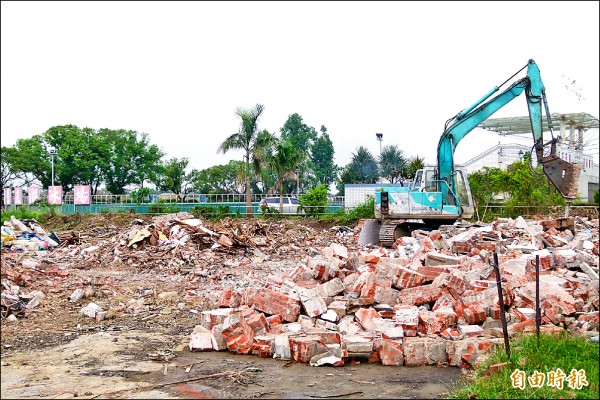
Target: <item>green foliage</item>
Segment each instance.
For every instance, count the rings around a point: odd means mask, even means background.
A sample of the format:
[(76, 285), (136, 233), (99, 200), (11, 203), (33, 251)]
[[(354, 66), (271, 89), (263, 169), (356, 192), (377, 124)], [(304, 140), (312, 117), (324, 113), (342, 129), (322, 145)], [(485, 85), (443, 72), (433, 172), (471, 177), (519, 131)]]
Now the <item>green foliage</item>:
[(235, 113), (240, 119), (240, 127), (238, 132), (231, 135), (224, 140), (218, 148), (218, 152), (225, 153), (231, 150), (243, 150), (245, 155), (244, 159), (245, 165), (245, 170), (243, 171), (242, 180), (245, 181), (246, 201), (247, 213), (252, 214), (251, 192), (250, 175), (251, 177), (250, 165), (252, 165), (254, 175), (260, 175), (263, 150), (268, 147), (273, 139), (273, 135), (264, 130), (259, 132), (258, 127), (258, 121), (265, 107), (261, 104), (257, 104), (254, 108), (250, 109), (238, 108)]
[(265, 206), (266, 205), (261, 205), (260, 208), (261, 214), (266, 218), (274, 219), (278, 220), (282, 218), (280, 211), (277, 208)]
[(406, 169), (406, 178), (409, 179), (413, 179), (415, 176), (417, 170), (424, 168), (424, 158), (422, 158), (417, 155), (417, 156), (410, 158)]
[[(567, 332), (559, 335), (540, 334), (539, 341), (535, 335), (523, 335), (511, 344), (511, 361), (507, 358), (504, 347), (500, 346), (475, 370), (474, 377), (460, 387), (456, 388), (448, 398), (479, 398), (484, 399), (517, 398), (555, 399), (560, 398), (582, 398), (597, 399), (599, 394), (599, 369), (598, 365), (599, 349), (598, 343), (593, 343), (582, 337), (570, 336)], [(573, 369), (585, 371), (586, 381), (590, 384), (579, 389), (569, 387), (566, 379), (562, 390), (547, 384), (547, 372), (557, 371), (559, 367), (568, 377)], [(540, 388), (533, 387), (527, 381), (524, 389), (514, 388), (510, 376), (517, 368), (525, 373), (528, 378), (536, 371), (545, 375), (546, 379)], [(507, 366), (495, 373), (489, 374), (488, 366), (508, 361)]]
[(230, 210), (229, 206), (223, 205), (217, 206), (203, 205), (191, 207), (190, 212), (197, 218), (203, 219), (218, 220), (222, 219), (226, 217), (230, 216)]
[(283, 195), (283, 181), (290, 180), (297, 182), (297, 176), (296, 172), (305, 159), (305, 154), (296, 147), (291, 139), (282, 138), (275, 140), (271, 148), (266, 149), (264, 160), (264, 164), (275, 173), (277, 180), (274, 185), (270, 190), (271, 193), (278, 189), (279, 193)]
[(364, 219), (375, 219), (374, 210), (374, 204), (375, 200), (374, 196), (368, 196), (365, 202), (360, 204), (354, 208), (349, 211), (347, 211), (343, 208), (336, 213), (332, 215), (328, 215), (321, 217), (326, 221), (336, 223), (342, 225), (347, 225), (356, 224), (359, 220)]
[(373, 155), (364, 146), (360, 146), (355, 153), (352, 153), (352, 158), (349, 164), (343, 168), (340, 175), (336, 186), (340, 195), (344, 195), (344, 185), (347, 184), (374, 183), (378, 180), (379, 174), (377, 163)]
[(175, 194), (179, 201), (185, 201), (186, 195), (192, 191), (192, 183), (197, 172), (185, 173), (189, 162), (189, 158), (176, 159), (178, 158), (171, 158), (171, 159), (163, 163), (157, 174), (156, 184), (159, 189), (171, 192)]
[(397, 145), (388, 145), (383, 147), (379, 159), (380, 171), (380, 175), (388, 180), (392, 184), (404, 178), (407, 174), (408, 162), (401, 151)]
[(481, 170), (471, 173), (468, 178), (479, 219), (483, 220), (496, 218), (501, 215), (494, 215), (488, 212), (488, 207), (492, 204), (501, 202), (505, 205), (502, 216), (515, 218), (520, 215), (532, 215), (540, 212), (550, 206), (564, 205), (565, 201), (560, 194), (551, 184), (545, 175), (541, 166), (532, 167), (530, 163), (530, 155), (522, 161), (518, 160), (508, 166), (506, 171), (495, 167), (491, 168), (485, 167)]
[(130, 194), (130, 196), (134, 202), (138, 205), (146, 201), (143, 201), (150, 196), (150, 189), (148, 188), (140, 188), (140, 189), (132, 191)]
[(325, 213), (327, 202), (327, 197), (328, 193), (325, 185), (322, 184), (314, 188), (312, 188), (305, 194), (300, 196), (299, 200), (300, 204), (299, 212), (301, 209), (308, 216), (313, 216)]
[[(3, 180), (4, 178), (5, 154), (11, 172), (22, 178), (29, 175), (46, 187), (52, 184), (52, 159), (54, 159), (55, 183), (60, 184), (66, 192), (72, 190), (73, 186), (79, 184), (88, 184), (92, 186), (92, 194), (96, 194), (98, 188), (103, 182), (111, 194), (124, 194), (124, 187), (130, 184), (141, 184), (144, 180), (153, 176), (156, 166), (163, 154), (155, 145), (149, 145), (147, 134), (141, 134), (139, 139), (136, 131), (83, 128), (72, 125), (52, 126), (41, 135), (35, 135), (27, 139), (19, 139), (9, 152), (3, 151)], [(51, 147), (57, 151), (53, 157), (48, 153)]]
[(324, 184), (327, 187), (334, 182), (339, 168), (334, 162), (334, 154), (335, 152), (333, 144), (328, 134), (325, 126), (321, 126), (321, 135), (315, 139), (310, 149), (309, 164), (309, 170), (307, 174), (305, 174), (307, 184), (314, 187), (320, 184)]
[(12, 216), (20, 220), (33, 219), (41, 223), (43, 223), (49, 218), (55, 215), (54, 211), (52, 208), (48, 211), (32, 211), (26, 206), (24, 205), (17, 208), (16, 211), (3, 211), (1, 214), (0, 223), (2, 224), (6, 221), (10, 220)]
[(295, 113), (288, 116), (288, 118), (281, 129), (281, 139), (289, 139), (292, 143), (294, 147), (305, 154), (309, 153), (311, 144), (317, 137), (317, 133), (314, 127), (309, 126), (304, 123), (301, 116)]
[(151, 204), (149, 207), (149, 212), (152, 214), (166, 214), (175, 213), (179, 212), (179, 207), (174, 204), (170, 204), (161, 199), (159, 199), (157, 203)]
[(206, 194), (215, 194), (230, 193), (239, 194), (244, 193), (244, 183), (242, 178), (244, 169), (244, 163), (240, 161), (232, 160), (228, 164), (222, 165), (217, 165), (197, 172), (193, 178), (193, 187), (196, 192)]
[(595, 204), (600, 205), (600, 192), (598, 191), (594, 191), (594, 202)]

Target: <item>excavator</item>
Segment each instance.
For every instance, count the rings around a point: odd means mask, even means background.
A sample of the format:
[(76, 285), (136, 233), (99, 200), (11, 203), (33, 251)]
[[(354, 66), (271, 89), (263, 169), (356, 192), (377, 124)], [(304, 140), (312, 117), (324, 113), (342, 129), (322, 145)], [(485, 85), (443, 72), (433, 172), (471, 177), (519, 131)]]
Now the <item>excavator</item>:
[[(437, 147), (437, 165), (426, 167), (417, 171), (411, 185), (407, 187), (385, 186), (375, 191), (375, 215), (379, 229), (379, 244), (390, 248), (398, 238), (409, 235), (415, 229), (432, 230), (446, 224), (450, 225), (459, 220), (471, 218), (474, 212), (474, 208), (466, 170), (454, 164), (454, 154), (456, 147), (462, 139), (483, 121), (524, 92), (526, 97), (534, 142), (533, 146), (537, 159), (547, 177), (569, 204), (576, 198), (581, 168), (580, 164), (566, 162), (556, 155), (556, 146), (558, 139), (554, 137), (545, 91), (538, 66), (532, 59), (527, 64), (499, 86), (496, 86), (471, 106), (461, 111), (447, 121)], [(542, 120), (542, 103), (552, 139), (544, 143)], [(495, 97), (491, 96), (527, 67), (527, 76), (517, 80)]]

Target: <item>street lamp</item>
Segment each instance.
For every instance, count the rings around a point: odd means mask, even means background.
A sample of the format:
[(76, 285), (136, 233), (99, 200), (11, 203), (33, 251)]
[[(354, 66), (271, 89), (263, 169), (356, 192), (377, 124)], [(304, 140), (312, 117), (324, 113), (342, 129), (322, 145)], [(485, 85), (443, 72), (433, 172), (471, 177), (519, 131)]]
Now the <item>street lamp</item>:
[(519, 159), (521, 162), (524, 154), (524, 153), (522, 149), (520, 149), (518, 153)]
[(56, 154), (56, 149), (54, 148), (50, 148), (48, 151), (51, 157), (51, 178), (52, 186), (54, 186), (54, 157)]
[(381, 145), (382, 141), (383, 133), (376, 133), (376, 137), (377, 139), (380, 143), (380, 157), (381, 155)]

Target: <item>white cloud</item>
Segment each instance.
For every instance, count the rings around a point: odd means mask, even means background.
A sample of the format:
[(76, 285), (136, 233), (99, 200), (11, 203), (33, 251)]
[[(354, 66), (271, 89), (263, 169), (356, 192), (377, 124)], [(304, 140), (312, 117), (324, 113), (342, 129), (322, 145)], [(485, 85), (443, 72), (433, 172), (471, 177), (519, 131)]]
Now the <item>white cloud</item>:
[[(335, 162), (344, 166), (358, 146), (364, 145), (377, 156), (380, 148), (374, 133), (383, 132), (383, 145), (396, 144), (409, 156), (418, 155), (433, 163), (438, 140), (446, 120), (510, 77), (532, 58), (539, 65), (546, 88), (551, 112), (587, 112), (598, 117), (599, 25), (598, 2), (534, 2), (1, 2), (1, 146), (12, 146), (17, 138), (30, 137), (56, 125), (71, 124), (96, 128), (130, 129), (148, 133), (152, 142), (165, 150), (169, 157), (189, 157), (191, 167), (201, 169), (241, 158), (241, 153), (216, 154), (219, 143), (240, 126), (234, 109), (262, 103), (266, 106), (259, 126), (277, 133), (289, 115), (298, 112), (311, 127), (326, 126), (336, 149)], [(464, 161), (499, 141), (497, 136), (477, 129), (461, 142), (456, 154), (457, 161)], [(494, 117), (528, 115), (524, 97), (502, 108)], [(576, 91), (565, 86), (563, 76), (576, 80)]]

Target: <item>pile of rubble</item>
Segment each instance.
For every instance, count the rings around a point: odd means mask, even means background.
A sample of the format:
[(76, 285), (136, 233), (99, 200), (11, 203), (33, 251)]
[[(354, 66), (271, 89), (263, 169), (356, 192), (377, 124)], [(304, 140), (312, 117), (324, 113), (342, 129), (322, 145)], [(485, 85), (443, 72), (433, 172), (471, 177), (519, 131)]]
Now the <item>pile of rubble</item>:
[[(555, 332), (566, 330), (594, 337), (598, 336), (598, 219), (576, 217), (565, 226), (560, 219), (503, 219), (490, 224), (444, 226), (437, 231), (414, 231), (410, 237), (399, 238), (391, 249), (357, 243), (362, 224), (354, 228), (342, 226), (319, 230), (291, 221), (227, 219), (208, 225), (186, 212), (155, 217), (150, 223), (137, 218), (124, 229), (113, 225), (96, 226), (84, 232), (46, 232), (34, 221), (11, 220), (2, 227), (2, 319), (18, 319), (41, 303), (59, 298), (75, 304), (83, 298), (95, 300), (78, 310), (80, 315), (100, 321), (113, 318), (115, 311), (141, 317), (141, 322), (163, 312), (148, 308), (148, 296), (177, 299), (177, 310), (198, 319), (188, 344), (192, 351), (222, 350), (320, 365), (339, 365), (356, 362), (375, 362), (387, 365), (472, 365), (502, 340), (497, 280), (492, 264), (494, 252), (498, 256), (504, 302), (510, 334), (535, 331), (536, 258), (539, 262), (542, 320), (541, 331)], [(131, 288), (133, 271), (137, 282), (156, 278), (164, 291), (157, 296), (149, 281)], [(121, 296), (134, 297), (129, 302)], [(34, 289), (24, 294), (23, 288)]]
[(334, 243), (322, 249), (322, 253), (306, 259), (305, 263), (284, 273), (268, 275), (264, 285), (236, 290), (226, 289), (221, 292), (219, 308), (201, 312), (200, 322), (191, 333), (189, 346), (192, 351), (228, 350), (234, 353), (293, 360), (316, 366), (327, 364), (338, 366), (348, 362), (378, 362), (384, 365), (439, 365), (468, 366), (503, 341), (497, 283), (492, 260), (493, 253), (497, 254), (509, 335), (535, 331), (536, 262), (539, 268), (541, 321), (541, 332), (557, 332), (568, 330), (598, 338), (598, 221), (578, 217), (565, 228), (560, 220), (536, 220), (528, 222), (520, 218), (499, 220), (489, 226), (448, 226), (442, 231), (414, 231), (411, 237), (398, 238), (392, 249), (367, 247), (351, 253), (344, 245)]
[[(71, 293), (84, 292), (84, 296), (69, 296), (69, 301), (76, 303), (82, 298), (94, 298), (94, 292), (103, 297), (112, 297), (117, 292), (129, 292), (119, 274), (104, 274), (100, 271), (131, 271), (137, 276), (148, 270), (148, 280), (131, 301), (136, 315), (148, 307), (138, 304), (146, 300), (148, 289), (154, 280), (169, 280), (171, 288), (179, 291), (177, 297), (185, 301), (202, 298), (207, 301), (191, 301), (200, 306), (218, 304), (219, 291), (224, 287), (241, 287), (260, 284), (272, 269), (283, 269), (309, 254), (317, 254), (319, 249), (334, 240), (351, 245), (357, 234), (352, 228), (340, 226), (318, 231), (310, 227), (283, 220), (246, 220), (226, 219), (206, 225), (186, 211), (152, 218), (150, 223), (137, 217), (122, 228), (111, 223), (109, 218), (81, 231), (72, 230), (46, 233), (37, 221), (12, 219), (4, 223), (2, 231), (2, 318), (14, 320), (39, 304), (39, 299), (30, 304), (31, 299), (51, 293), (65, 298)], [(80, 312), (91, 317), (104, 316), (104, 310), (95, 303), (91, 303)], [(54, 242), (42, 240), (45, 236), (54, 237)], [(24, 288), (36, 288), (30, 293), (24, 293)]]

